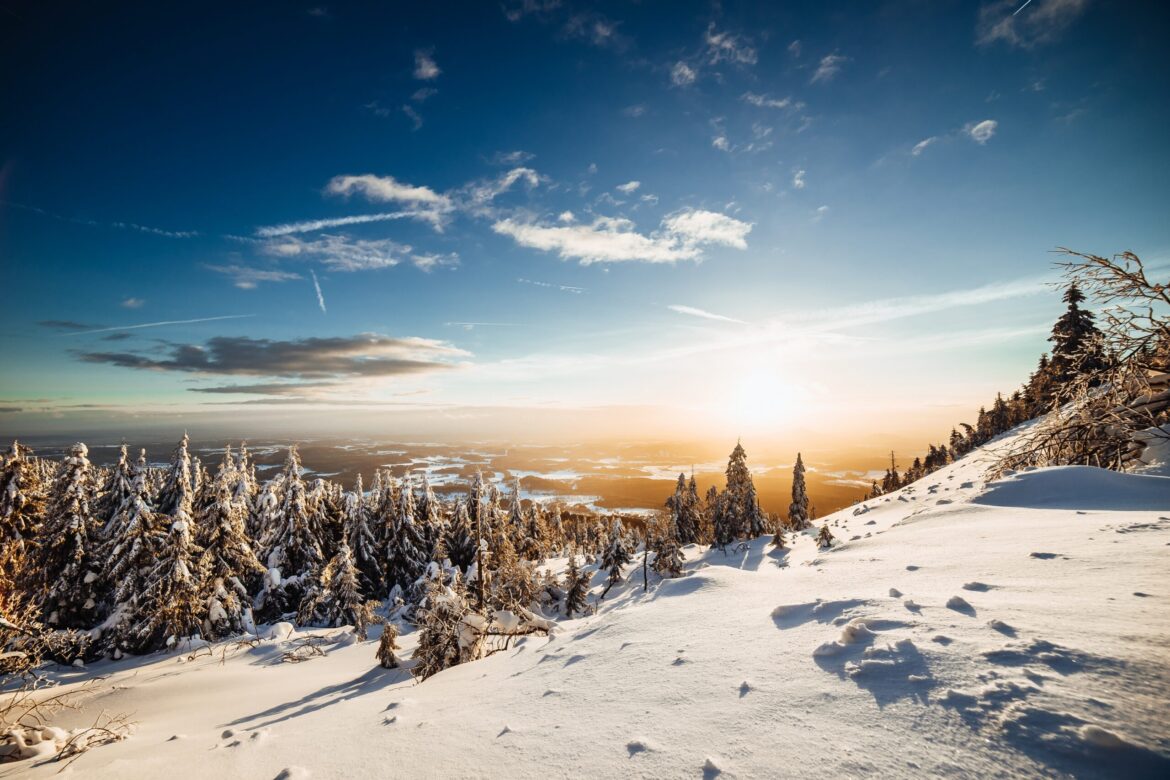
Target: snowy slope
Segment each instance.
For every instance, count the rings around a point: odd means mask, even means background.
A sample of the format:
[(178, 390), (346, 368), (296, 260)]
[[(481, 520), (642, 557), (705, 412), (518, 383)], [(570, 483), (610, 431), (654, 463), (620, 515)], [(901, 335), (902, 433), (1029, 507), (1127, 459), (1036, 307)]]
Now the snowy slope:
[[(173, 655), (104, 663), (64, 676), (76, 682), (101, 674), (103, 689), (71, 723), (91, 720), (98, 709), (133, 713), (139, 729), (128, 741), (92, 750), (66, 771), (86, 777), (341, 778), (370, 775), (404, 777), (750, 777), (937, 776), (1170, 776), (1170, 478), (1064, 467), (1017, 474), (986, 487), (980, 480), (991, 455), (981, 450), (897, 493), (833, 515), (827, 521), (841, 544), (830, 552), (819, 552), (808, 535), (778, 553), (762, 539), (734, 554), (688, 548), (688, 576), (641, 589), (640, 569), (632, 566), (629, 584), (610, 593), (598, 614), (561, 624), (558, 632), (414, 684), (407, 673), (374, 666), (375, 641), (332, 646), (326, 656), (298, 664), (279, 664), (280, 643), (189, 662)], [(0, 768), (0, 777), (53, 775), (58, 765)]]

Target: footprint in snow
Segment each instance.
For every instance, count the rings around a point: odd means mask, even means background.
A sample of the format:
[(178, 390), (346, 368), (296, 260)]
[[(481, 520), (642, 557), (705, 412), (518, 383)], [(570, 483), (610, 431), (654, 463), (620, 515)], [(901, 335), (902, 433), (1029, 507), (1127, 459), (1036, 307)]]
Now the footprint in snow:
[(744, 697), (753, 690), (752, 686), (750, 685), (748, 681), (743, 681), (739, 688), (739, 694), (740, 698)]
[(296, 766), (291, 766), (283, 769), (275, 776), (274, 780), (304, 780), (311, 775), (310, 771), (302, 767)]
[(1044, 560), (1049, 560), (1057, 558), (1062, 556), (1055, 553), (1043, 552), (1032, 552), (1029, 557)]
[(993, 619), (988, 622), (988, 626), (994, 630), (1000, 633), (1013, 638), (1017, 636), (1016, 628), (1004, 622), (997, 619)]
[(974, 581), (963, 584), (962, 588), (969, 591), (985, 592), (995, 587), (978, 581)]
[(642, 740), (634, 740), (627, 743), (626, 747), (631, 758), (636, 755), (643, 752), (648, 752), (651, 750), (648, 744)]
[(898, 598), (902, 596), (902, 592), (895, 588), (889, 588), (889, 596), (894, 598)]
[(960, 596), (952, 596), (946, 603), (946, 607), (960, 613), (972, 616), (976, 616), (976, 610), (972, 605)]
[(703, 774), (704, 780), (712, 780), (722, 774), (722, 769), (708, 756), (703, 767)]
[(915, 565), (908, 565), (905, 567), (907, 571), (911, 571), (911, 572), (919, 570), (922, 567)]

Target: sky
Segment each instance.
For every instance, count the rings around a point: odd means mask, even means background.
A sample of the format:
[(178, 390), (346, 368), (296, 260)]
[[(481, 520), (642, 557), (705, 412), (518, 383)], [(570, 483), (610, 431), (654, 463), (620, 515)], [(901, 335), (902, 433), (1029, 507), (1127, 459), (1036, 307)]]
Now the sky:
[(1105, 255), (1130, 249), (1156, 265), (1170, 259), (1167, 14), (1158, 3), (1070, 0), (723, 3), (514, 0), (478, 3), (0, 3), (0, 261), (6, 294), (0, 312), (0, 434), (229, 428), (246, 437), (269, 431), (535, 440), (569, 437), (880, 439), (896, 431), (938, 439), (982, 404), (1027, 380), (1061, 306), (1052, 250), (1061, 246)]

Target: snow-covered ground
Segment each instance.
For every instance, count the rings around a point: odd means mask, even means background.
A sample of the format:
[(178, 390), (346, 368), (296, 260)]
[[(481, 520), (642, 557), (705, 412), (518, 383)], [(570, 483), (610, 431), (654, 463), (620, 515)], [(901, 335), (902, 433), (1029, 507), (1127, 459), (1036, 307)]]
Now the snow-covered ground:
[[(1076, 467), (1032, 471), (984, 485), (990, 454), (980, 451), (893, 495), (831, 515), (827, 521), (840, 546), (820, 552), (808, 534), (778, 552), (764, 538), (733, 554), (689, 547), (687, 576), (642, 588), (640, 567), (591, 616), (561, 623), (553, 636), (527, 639), (510, 649), (415, 684), (407, 672), (375, 666), (376, 629), (366, 643), (337, 642), (322, 656), (298, 664), (280, 663), (282, 641), (188, 660), (172, 654), (105, 663), (62, 675), (69, 685), (102, 677), (83, 710), (62, 725), (88, 723), (100, 709), (131, 713), (138, 729), (126, 742), (95, 748), (65, 772), (93, 778), (620, 777), (1080, 776), (1170, 778), (1170, 476), (1116, 474)], [(51, 776), (60, 765), (0, 767), (0, 776)]]

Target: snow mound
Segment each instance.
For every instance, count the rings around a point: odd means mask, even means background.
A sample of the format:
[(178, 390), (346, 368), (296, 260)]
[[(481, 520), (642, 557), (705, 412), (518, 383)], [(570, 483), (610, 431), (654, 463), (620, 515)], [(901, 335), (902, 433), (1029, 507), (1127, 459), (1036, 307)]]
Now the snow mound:
[(1170, 477), (1121, 473), (1085, 466), (1063, 466), (1018, 473), (989, 484), (982, 494), (972, 499), (973, 503), (991, 506), (1044, 509), (1130, 511), (1156, 511), (1170, 509)]

